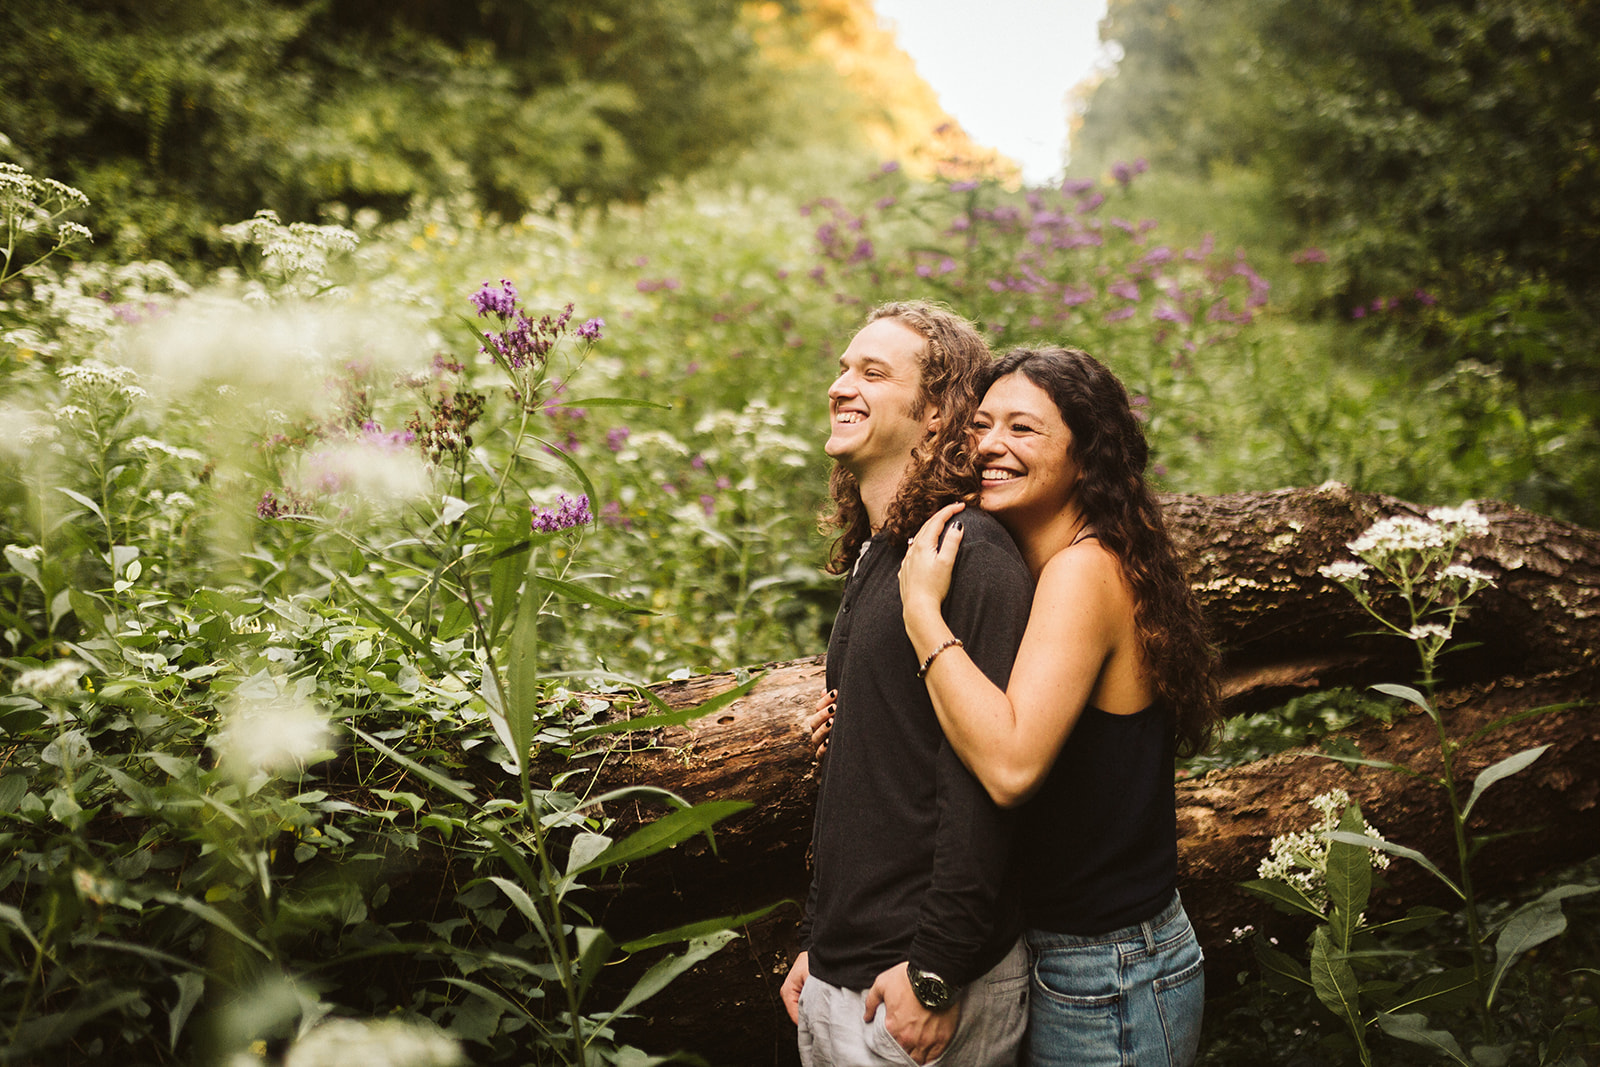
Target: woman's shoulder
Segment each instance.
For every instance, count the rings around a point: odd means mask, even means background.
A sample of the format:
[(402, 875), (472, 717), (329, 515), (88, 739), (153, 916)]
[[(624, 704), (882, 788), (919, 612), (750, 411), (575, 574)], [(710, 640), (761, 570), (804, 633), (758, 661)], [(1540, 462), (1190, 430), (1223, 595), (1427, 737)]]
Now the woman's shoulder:
[(1038, 595), (1057, 595), (1081, 597), (1098, 591), (1121, 598), (1126, 594), (1127, 588), (1120, 563), (1116, 556), (1097, 539), (1088, 537), (1058, 551), (1045, 562), (1038, 579)]

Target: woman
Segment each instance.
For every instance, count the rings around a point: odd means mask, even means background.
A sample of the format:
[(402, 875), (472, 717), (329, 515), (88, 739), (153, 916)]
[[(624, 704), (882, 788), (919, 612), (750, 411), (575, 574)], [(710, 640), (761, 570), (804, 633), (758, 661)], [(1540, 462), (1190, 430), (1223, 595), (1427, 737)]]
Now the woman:
[(963, 505), (953, 505), (932, 516), (913, 540), (900, 575), (904, 620), (942, 727), (954, 749), (999, 805), (1020, 808), (1015, 863), (1035, 959), (1028, 1055), (1032, 1065), (1190, 1064), (1196, 1055), (1203, 995), (1202, 954), (1177, 896), (1173, 755), (1201, 747), (1216, 716), (1215, 654), (1144, 475), (1149, 450), (1122, 384), (1101, 363), (1075, 349), (1015, 350), (996, 363), (972, 428), (984, 507), (1010, 531), (1037, 582), (1029, 624), (1005, 692), (993, 685), (972, 664), (943, 621), (941, 607), (961, 537), (959, 521), (937, 534)]

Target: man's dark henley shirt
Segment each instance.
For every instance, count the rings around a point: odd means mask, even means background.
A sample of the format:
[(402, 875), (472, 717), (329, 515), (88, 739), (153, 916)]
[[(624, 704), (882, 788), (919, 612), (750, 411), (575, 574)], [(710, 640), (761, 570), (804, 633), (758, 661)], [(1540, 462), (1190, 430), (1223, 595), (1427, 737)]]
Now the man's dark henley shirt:
[[(866, 989), (886, 970), (905, 960), (963, 986), (996, 965), (1021, 932), (1015, 894), (1005, 883), (1013, 820), (993, 803), (944, 738), (904, 627), (898, 577), (906, 546), (868, 540), (846, 585), (826, 657), (827, 685), (838, 692), (833, 732), (823, 765), (813, 833), (813, 877), (801, 936), (811, 975), (843, 989)], [(965, 530), (943, 610), (949, 626), (975, 664), (1003, 690), (1026, 625), (1034, 585), (1019, 552), (998, 522), (973, 507), (958, 516)]]

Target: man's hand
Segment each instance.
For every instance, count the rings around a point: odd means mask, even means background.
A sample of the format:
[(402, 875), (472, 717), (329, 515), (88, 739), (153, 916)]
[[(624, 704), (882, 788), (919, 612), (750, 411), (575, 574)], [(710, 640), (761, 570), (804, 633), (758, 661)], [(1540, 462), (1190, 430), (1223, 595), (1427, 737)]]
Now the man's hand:
[(809, 975), (808, 952), (802, 951), (798, 955), (780, 989), (781, 998), (793, 1023), (798, 1027), (799, 1001), (802, 988)]
[(866, 996), (864, 1021), (869, 1022), (874, 1018), (879, 1004), (886, 1006), (885, 1026), (889, 1034), (916, 1064), (924, 1064), (943, 1053), (955, 1035), (960, 1017), (960, 999), (936, 1013), (924, 1007), (913, 992), (908, 975), (908, 963), (903, 962), (879, 975)]

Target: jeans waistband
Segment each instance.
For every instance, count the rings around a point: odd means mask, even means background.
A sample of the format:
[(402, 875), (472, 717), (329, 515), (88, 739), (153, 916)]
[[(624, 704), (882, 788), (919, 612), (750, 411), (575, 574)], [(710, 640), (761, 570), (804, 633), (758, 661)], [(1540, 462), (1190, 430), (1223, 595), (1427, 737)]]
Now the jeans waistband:
[(1031, 947), (1104, 945), (1139, 940), (1143, 941), (1147, 949), (1153, 950), (1160, 941), (1159, 931), (1184, 914), (1180, 896), (1175, 890), (1170, 900), (1158, 913), (1140, 923), (1094, 935), (1079, 935), (1036, 929), (1027, 930), (1027, 939)]

